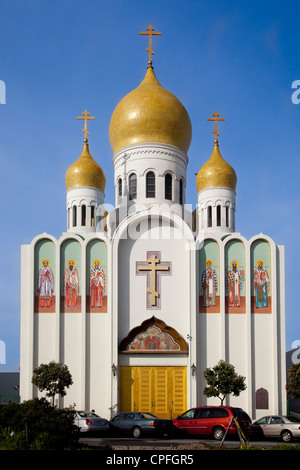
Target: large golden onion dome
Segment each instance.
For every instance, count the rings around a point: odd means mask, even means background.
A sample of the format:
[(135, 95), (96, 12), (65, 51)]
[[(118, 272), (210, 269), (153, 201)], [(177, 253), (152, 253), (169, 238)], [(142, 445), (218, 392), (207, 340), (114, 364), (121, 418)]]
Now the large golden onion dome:
[(168, 144), (177, 147), (187, 154), (191, 141), (192, 131), (191, 122), (188, 113), (182, 104), (173, 94), (162, 87), (155, 76), (152, 66), (149, 65), (144, 79), (138, 87), (126, 95), (118, 104), (113, 113), (110, 124), (109, 133), (110, 141), (114, 154), (124, 147), (142, 143), (159, 143)]
[(92, 157), (89, 150), (89, 146), (86, 139), (84, 142), (82, 154), (68, 169), (65, 176), (66, 185), (66, 189), (68, 190), (75, 187), (90, 187), (98, 189), (104, 192), (106, 183), (106, 178), (103, 170), (95, 161)]
[(222, 187), (229, 188), (235, 191), (236, 188), (237, 178), (236, 174), (233, 168), (223, 158), (220, 153), (218, 144), (215, 140), (213, 152), (209, 160), (203, 166), (199, 171), (196, 178), (196, 182), (198, 193), (203, 190), (209, 188), (218, 187)]

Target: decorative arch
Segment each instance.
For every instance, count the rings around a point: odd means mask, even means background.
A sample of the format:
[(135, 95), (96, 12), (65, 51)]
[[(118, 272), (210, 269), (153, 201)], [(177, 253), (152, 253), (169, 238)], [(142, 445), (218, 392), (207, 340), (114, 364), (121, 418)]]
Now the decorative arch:
[(187, 353), (187, 345), (185, 341), (174, 328), (167, 325), (161, 320), (153, 316), (152, 318), (146, 320), (140, 325), (132, 329), (128, 334), (121, 342), (119, 346), (119, 352), (128, 354), (135, 353)]

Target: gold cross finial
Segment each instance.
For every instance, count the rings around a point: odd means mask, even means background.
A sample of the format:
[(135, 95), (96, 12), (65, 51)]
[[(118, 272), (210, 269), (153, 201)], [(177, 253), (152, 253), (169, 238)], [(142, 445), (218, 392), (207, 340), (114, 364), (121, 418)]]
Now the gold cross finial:
[(138, 34), (143, 35), (148, 35), (149, 37), (149, 46), (147, 49), (147, 50), (149, 53), (149, 63), (148, 61), (149, 66), (152, 66), (152, 55), (154, 55), (154, 53), (152, 49), (152, 36), (155, 35), (161, 35), (161, 32), (154, 32), (154, 27), (153, 29), (152, 25), (148, 25), (150, 26), (146, 28), (148, 30), (145, 32), (141, 32)]
[(78, 120), (84, 120), (85, 122), (85, 126), (83, 130), (81, 131), (83, 131), (85, 135), (84, 142), (87, 143), (88, 139), (87, 140), (87, 135), (89, 135), (89, 132), (87, 130), (87, 120), (93, 120), (96, 118), (94, 117), (89, 117), (90, 112), (89, 114), (86, 109), (82, 114), (83, 114), (83, 117), (77, 117)]
[(220, 118), (219, 115), (216, 110), (215, 113), (212, 114), (213, 118), (207, 118), (208, 121), (215, 121), (215, 130), (214, 128), (213, 132), (215, 135), (215, 139), (214, 143), (217, 144), (218, 144), (218, 138), (219, 134), (217, 130), (217, 125), (218, 121), (225, 121), (225, 118)]

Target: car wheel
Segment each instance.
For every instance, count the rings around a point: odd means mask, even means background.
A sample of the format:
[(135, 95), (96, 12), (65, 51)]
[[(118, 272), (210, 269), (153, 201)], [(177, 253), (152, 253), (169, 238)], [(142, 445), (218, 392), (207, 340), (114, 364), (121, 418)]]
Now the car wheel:
[(134, 427), (133, 430), (133, 437), (135, 438), (139, 438), (141, 436), (142, 432), (140, 428), (138, 427)]
[(213, 438), (216, 440), (222, 440), (224, 436), (224, 429), (220, 426), (218, 426), (213, 429)]
[(281, 434), (281, 438), (283, 442), (287, 443), (292, 441), (293, 440), (293, 436), (291, 432), (288, 430), (284, 430)]

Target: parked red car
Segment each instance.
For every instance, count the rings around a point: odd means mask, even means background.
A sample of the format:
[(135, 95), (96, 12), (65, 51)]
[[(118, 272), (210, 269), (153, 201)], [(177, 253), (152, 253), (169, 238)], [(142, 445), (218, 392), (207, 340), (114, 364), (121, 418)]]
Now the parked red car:
[[(187, 411), (173, 420), (173, 424), (179, 434), (208, 435), (213, 436), (214, 439), (218, 440), (222, 440), (232, 417), (235, 417), (243, 433), (247, 435), (251, 428), (251, 420), (247, 413), (240, 408), (219, 406), (207, 406), (205, 407), (201, 407), (193, 408)], [(237, 435), (237, 428), (235, 423), (233, 420), (227, 433), (229, 435)]]

